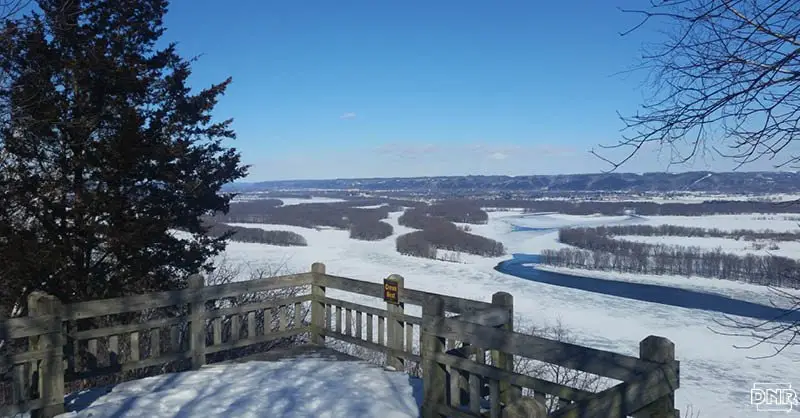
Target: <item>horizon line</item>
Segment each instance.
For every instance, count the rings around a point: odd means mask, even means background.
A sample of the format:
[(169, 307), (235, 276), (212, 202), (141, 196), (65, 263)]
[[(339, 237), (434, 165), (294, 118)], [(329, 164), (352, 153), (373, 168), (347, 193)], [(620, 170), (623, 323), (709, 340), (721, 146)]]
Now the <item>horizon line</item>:
[(696, 171), (672, 172), (661, 171), (645, 172), (593, 172), (579, 173), (557, 174), (537, 174), (515, 175), (493, 174), (472, 174), (450, 175), (414, 176), (369, 177), (347, 177), (325, 178), (299, 179), (261, 180), (251, 180), (237, 181), (228, 184), (249, 184), (262, 183), (320, 181), (345, 181), (368, 180), (391, 180), (414, 179), (447, 178), (470, 177), (498, 177), (517, 178), (540, 177), (576, 176), (599, 175), (634, 175), (641, 176), (651, 174), (670, 174), (674, 175), (689, 174), (758, 174), (769, 173), (773, 174), (786, 173), (790, 173), (797, 174), (800, 170), (784, 170), (768, 171), (764, 170), (746, 171), (742, 170), (722, 171), (700, 170)]

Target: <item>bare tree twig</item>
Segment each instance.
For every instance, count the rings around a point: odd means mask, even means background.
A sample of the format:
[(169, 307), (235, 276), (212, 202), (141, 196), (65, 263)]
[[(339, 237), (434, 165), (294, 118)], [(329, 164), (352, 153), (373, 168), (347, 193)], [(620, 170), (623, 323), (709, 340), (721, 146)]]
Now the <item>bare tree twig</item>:
[[(593, 151), (614, 170), (627, 162), (647, 144), (673, 148), (672, 163), (683, 163), (706, 151), (734, 160), (739, 167), (762, 158), (776, 159), (775, 168), (800, 163), (800, 155), (786, 155), (800, 132), (800, 13), (800, 0), (753, 1), (749, 0), (680, 0), (676, 1), (652, 1), (649, 8), (642, 10), (621, 10), (643, 17), (633, 28), (622, 32), (622, 36), (628, 36), (646, 25), (656, 22), (665, 22), (672, 30), (663, 43), (643, 53), (640, 68), (647, 71), (654, 87), (650, 96), (635, 115), (619, 116), (625, 125), (621, 140), (614, 144), (602, 146), (603, 149), (626, 149), (622, 157), (604, 157)], [(685, 154), (673, 152), (685, 148)]]
[(33, 2), (30, 0), (0, 0), (0, 23), (1, 23), (12, 17), (16, 15)]

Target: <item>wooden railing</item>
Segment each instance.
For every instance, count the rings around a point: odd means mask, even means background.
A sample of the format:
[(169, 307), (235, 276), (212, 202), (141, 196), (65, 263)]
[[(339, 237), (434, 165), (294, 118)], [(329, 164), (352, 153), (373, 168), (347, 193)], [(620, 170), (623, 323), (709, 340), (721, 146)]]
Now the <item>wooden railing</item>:
[[(328, 275), (322, 263), (315, 263), (307, 273), (210, 286), (205, 286), (202, 276), (191, 276), (188, 289), (63, 305), (55, 298), (35, 291), (28, 300), (29, 316), (0, 321), (0, 336), (6, 353), (0, 360), (1, 370), (11, 370), (12, 403), (0, 406), (0, 416), (34, 409), (41, 417), (51, 417), (64, 411), (65, 382), (180, 363), (192, 369), (239, 354), (237, 350), (262, 347), (266, 343), (297, 337), (316, 345), (329, 345), (335, 340), (385, 355), (386, 365), (398, 370), (407, 370), (410, 363), (421, 365), (424, 389), (423, 416), (488, 417), (545, 416), (545, 404), (556, 405), (550, 412), (553, 417), (675, 417), (674, 392), (678, 387), (678, 362), (674, 360), (674, 346), (666, 339), (651, 336), (641, 342), (639, 358), (579, 346), (513, 332), (513, 298), (503, 291), (492, 296), (492, 303), (470, 300), (405, 288), (402, 276), (389, 276), (398, 286), (398, 303), (382, 303), (384, 284)], [(514, 371), (515, 355), (618, 380), (619, 385), (594, 393)], [(224, 301), (239, 297), (288, 288), (299, 290), (287, 296), (234, 305)], [(155, 312), (159, 315), (134, 322), (125, 314)], [(353, 294), (361, 296), (361, 301), (374, 300), (373, 306), (352, 302)], [(421, 307), (422, 316), (410, 315), (409, 308)], [(347, 292), (342, 298), (333, 297), (332, 290)]]
[[(679, 363), (674, 358), (674, 346), (668, 339), (655, 336), (646, 337), (640, 344), (640, 358), (633, 357), (514, 332), (509, 322), (503, 323), (500, 315), (491, 316), (497, 311), (488, 310), (475, 314), (446, 318), (443, 303), (435, 298), (423, 310), (422, 358), (425, 371), (423, 417), (481, 417), (486, 411), (490, 417), (603, 417), (636, 417), (679, 418), (679, 411), (674, 408), (674, 393), (679, 385), (678, 377)], [(531, 359), (620, 381), (610, 388), (594, 393), (514, 372), (514, 356)], [(511, 320), (512, 310), (511, 295), (500, 292), (493, 299), (499, 307), (506, 307)], [(465, 342), (464, 348), (446, 351), (446, 341), (454, 340)], [(489, 407), (481, 406), (482, 386), (489, 387)], [(548, 413), (546, 406), (548, 396), (558, 406)], [(523, 389), (527, 389), (533, 397), (522, 397)], [(486, 350), (490, 352), (491, 365), (487, 365)], [(468, 402), (461, 399), (465, 388)]]

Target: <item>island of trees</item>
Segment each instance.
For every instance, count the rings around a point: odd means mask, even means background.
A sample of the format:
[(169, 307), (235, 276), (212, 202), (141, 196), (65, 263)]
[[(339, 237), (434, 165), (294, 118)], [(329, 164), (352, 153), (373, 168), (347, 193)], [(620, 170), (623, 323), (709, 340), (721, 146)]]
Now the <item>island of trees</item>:
[(290, 225), (311, 228), (330, 228), (348, 230), (352, 239), (371, 241), (389, 238), (394, 232), (393, 227), (384, 221), (390, 213), (406, 209), (399, 219), (399, 224), (419, 230), (397, 237), (396, 248), (401, 254), (447, 261), (458, 261), (458, 254), (463, 253), (494, 257), (506, 254), (502, 243), (471, 233), (469, 224), (487, 224), (488, 215), (475, 200), (450, 200), (429, 204), (418, 201), (384, 198), (367, 199), (350, 199), (342, 202), (306, 203), (295, 205), (284, 205), (280, 199), (251, 200), (231, 203), (228, 213), (218, 213), (207, 220), (215, 228), (210, 232), (218, 236), (231, 231), (230, 239), (248, 242), (261, 242), (276, 245), (304, 245), (305, 240), (300, 235), (283, 231), (266, 231), (256, 228), (233, 227), (225, 224), (238, 223), (257, 223), (279, 225)]
[[(382, 220), (387, 218), (390, 212), (400, 210), (398, 202), (382, 199), (350, 200), (342, 202), (310, 203), (284, 206), (282, 201), (278, 199), (265, 199), (231, 203), (228, 214), (219, 213), (211, 218), (214, 222), (225, 223), (257, 223), (298, 226), (309, 228), (317, 228), (324, 227), (338, 229), (349, 230), (351, 238), (361, 240), (378, 240), (386, 238), (393, 234), (393, 227)], [(367, 208), (363, 206), (379, 206)], [(402, 203), (409, 203), (404, 201), (398, 201)]]
[[(488, 220), (488, 214), (480, 208), (477, 203), (469, 201), (454, 201), (409, 209), (398, 219), (398, 224), (419, 230), (398, 237), (396, 241), (396, 248), (398, 252), (405, 255), (450, 261), (458, 261), (451, 254), (465, 253), (490, 257), (497, 257), (505, 254), (503, 243), (470, 233), (468, 225), (457, 226), (454, 222), (466, 224), (485, 224)], [(449, 251), (451, 255), (439, 255), (439, 250)]]
[(215, 238), (225, 238), (231, 241), (249, 243), (257, 243), (280, 246), (307, 246), (307, 240), (301, 235), (291, 231), (279, 230), (266, 230), (259, 228), (254, 228), (228, 225), (221, 223), (209, 222), (205, 225), (208, 229), (206, 234), (210, 237)]
[(546, 250), (541, 252), (541, 262), (547, 265), (583, 269), (642, 274), (696, 276), (733, 280), (763, 285), (797, 288), (800, 275), (800, 263), (793, 259), (774, 255), (737, 254), (725, 252), (720, 248), (706, 249), (695, 246), (685, 246), (636, 242), (613, 237), (623, 235), (632, 236), (637, 235), (650, 236), (661, 235), (695, 237), (719, 237), (752, 241), (757, 240), (788, 241), (800, 238), (800, 232), (777, 232), (768, 230), (758, 231), (740, 230), (728, 231), (667, 225), (655, 227), (643, 225), (626, 225), (589, 228), (564, 228), (559, 231), (559, 241), (573, 247), (556, 250)]

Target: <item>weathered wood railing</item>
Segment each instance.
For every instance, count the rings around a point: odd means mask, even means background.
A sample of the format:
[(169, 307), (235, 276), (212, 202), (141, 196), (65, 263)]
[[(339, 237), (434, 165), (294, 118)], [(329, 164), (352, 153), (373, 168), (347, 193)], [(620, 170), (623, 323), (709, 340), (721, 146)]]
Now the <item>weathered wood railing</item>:
[[(630, 416), (639, 417), (674, 418), (679, 416), (674, 406), (674, 391), (679, 387), (678, 376), (679, 363), (674, 358), (674, 345), (668, 340), (653, 335), (640, 342), (640, 358), (633, 357), (519, 333), (505, 328), (506, 324), (494, 323), (485, 316), (475, 315), (447, 318), (444, 314), (444, 304), (435, 298), (423, 310), (423, 361), (425, 396), (423, 416), (480, 417), (486, 411), (490, 417), (625, 417)], [(613, 379), (622, 382), (598, 393), (594, 393), (514, 372), (512, 359), (515, 355)], [(446, 350), (446, 340), (456, 339), (468, 344), (463, 350)], [(483, 381), (489, 386), (489, 406), (485, 409), (481, 404)], [(468, 410), (459, 407), (464, 404), (460, 398), (464, 386), (468, 392)], [(545, 405), (549, 396), (558, 406), (547, 415)], [(491, 350), (492, 366), (486, 364), (485, 350)], [(522, 397), (522, 388), (529, 389), (533, 396), (527, 399)], [(510, 294), (495, 294), (497, 300), (510, 299)], [(461, 382), (456, 379), (447, 380), (448, 375), (461, 376)], [(451, 387), (449, 399), (446, 390), (448, 383)]]
[[(552, 417), (674, 417), (674, 393), (678, 386), (678, 365), (670, 342), (658, 337), (649, 337), (642, 342), (640, 359), (513, 332), (513, 298), (505, 292), (493, 295), (492, 304), (405, 288), (402, 276), (390, 276), (398, 285), (398, 304), (383, 303), (383, 284), (328, 275), (322, 263), (315, 263), (307, 273), (210, 286), (205, 286), (201, 276), (191, 276), (188, 289), (62, 305), (54, 297), (36, 292), (29, 299), (29, 316), (0, 321), (0, 336), (7, 353), (0, 360), (2, 370), (10, 369), (13, 385), (13, 403), (0, 406), (0, 416), (35, 409), (41, 417), (52, 417), (64, 410), (65, 381), (139, 370), (177, 362), (197, 370), (208, 362), (220, 361), (218, 355), (287, 338), (308, 337), (303, 340), (316, 345), (330, 345), (333, 339), (386, 355), (386, 365), (403, 371), (410, 362), (422, 365), (425, 397), (422, 416), (513, 417), (544, 413), (544, 403), (549, 399), (558, 405)], [(615, 379), (623, 382), (599, 393), (594, 393), (514, 372), (514, 356), (522, 356)], [(224, 301), (241, 296), (288, 288), (301, 289), (290, 294), (233, 305)], [(121, 323), (119, 315), (159, 310), (159, 318)], [(422, 316), (410, 315), (415, 306), (421, 308)], [(341, 298), (334, 297), (333, 291), (343, 293)]]

